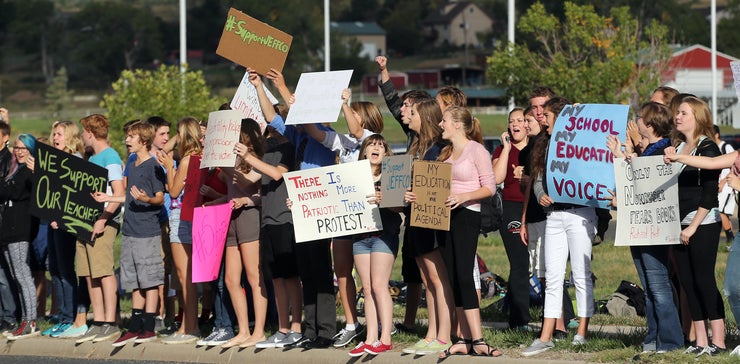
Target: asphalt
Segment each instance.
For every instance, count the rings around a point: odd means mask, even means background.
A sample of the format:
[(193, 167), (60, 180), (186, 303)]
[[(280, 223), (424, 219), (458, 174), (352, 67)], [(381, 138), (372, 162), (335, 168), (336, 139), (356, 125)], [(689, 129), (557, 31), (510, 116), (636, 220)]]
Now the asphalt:
[[(403, 354), (399, 346), (389, 353), (384, 353), (375, 357), (368, 355), (357, 358), (351, 358), (347, 355), (349, 348), (334, 349), (336, 348), (307, 350), (297, 349), (286, 350), (280, 349), (256, 349), (252, 348), (242, 349), (233, 348), (229, 349), (197, 347), (193, 344), (169, 345), (158, 342), (139, 344), (129, 344), (120, 348), (111, 347), (112, 340), (94, 343), (75, 344), (74, 340), (56, 339), (38, 336), (15, 341), (0, 341), (0, 362), (15, 362), (12, 358), (31, 356), (36, 357), (48, 357), (93, 360), (108, 360), (131, 361), (193, 363), (273, 363), (277, 364), (310, 363), (324, 364), (337, 363), (349, 364), (370, 362), (389, 363), (438, 363), (437, 355), (419, 356)], [(494, 359), (501, 362), (526, 364), (543, 363), (556, 364), (565, 363), (588, 363), (584, 360), (541, 358), (522, 358), (518, 349), (503, 349), (504, 356)], [(643, 328), (611, 326), (592, 326), (590, 331), (615, 334), (628, 332)], [(493, 360), (490, 358), (465, 356), (451, 356), (443, 363), (473, 363)], [(485, 326), (493, 328), (507, 324), (490, 323)]]

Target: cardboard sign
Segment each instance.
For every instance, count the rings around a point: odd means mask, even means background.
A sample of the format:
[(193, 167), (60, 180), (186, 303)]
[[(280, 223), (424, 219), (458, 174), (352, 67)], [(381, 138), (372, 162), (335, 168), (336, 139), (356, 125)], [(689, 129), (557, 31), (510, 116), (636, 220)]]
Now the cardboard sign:
[(76, 236), (81, 240), (89, 241), (92, 234), (93, 226), (104, 209), (104, 204), (94, 200), (90, 193), (97, 192), (106, 192), (108, 173), (106, 169), (75, 156), (42, 143), (37, 143), (35, 152), (34, 181), (34, 190), (32, 194), (31, 214), (49, 221), (56, 221), (62, 230)]
[(353, 71), (351, 70), (346, 70), (342, 71), (318, 72), (302, 73), (296, 87), (295, 96), (295, 103), (290, 107), (289, 112), (285, 121), (286, 125), (298, 124), (332, 122), (336, 122), (338, 118), (342, 102), (341, 96), (344, 89), (348, 87)]
[(208, 282), (217, 279), (224, 250), (226, 236), (230, 220), (232, 210), (231, 203), (209, 206), (195, 208), (192, 230), (193, 243), (192, 252), (192, 278), (194, 283), (201, 282)]
[(261, 74), (266, 74), (270, 68), (274, 68), (282, 72), (292, 41), (292, 36), (268, 25), (234, 8), (230, 8), (216, 53), (225, 58), (246, 67), (251, 67)]
[(452, 169), (452, 165), (448, 163), (425, 161), (414, 161), (413, 168), (412, 190), (416, 196), (416, 201), (412, 202), (411, 209), (410, 226), (420, 227), (438, 230), (449, 230), (450, 226), (450, 208), (444, 204), (450, 193)]
[(383, 198), (379, 207), (394, 207), (405, 206), (404, 195), (408, 187), (411, 187), (411, 169), (413, 161), (413, 157), (409, 155), (385, 156), (382, 163), (381, 182), (381, 189)]
[(632, 158), (631, 163), (621, 158), (615, 159), (614, 172), (616, 179), (618, 209), (617, 210), (617, 225), (615, 239), (615, 246), (638, 246), (679, 244), (681, 228), (678, 201), (678, 175), (680, 171), (677, 164), (665, 164), (662, 156), (650, 156), (648, 157)]
[[(266, 126), (266, 121), (259, 102), (257, 90), (253, 84), (249, 82), (249, 73), (246, 71), (235, 94), (230, 104), (231, 110), (239, 110), (244, 118), (250, 118), (258, 122), (263, 132)], [(263, 83), (262, 86), (271, 104), (274, 105), (279, 102)]]
[(383, 230), (378, 204), (368, 203), (368, 196), (375, 193), (374, 185), (369, 160), (360, 161), (298, 171), (283, 174), (289, 197), (292, 202), (291, 214), (292, 213), (296, 242), (302, 242)]
[(235, 145), (239, 140), (242, 116), (240, 111), (236, 110), (223, 110), (209, 113), (208, 124), (204, 144), (202, 159), (200, 168), (221, 167), (235, 167), (237, 157), (233, 150)]
[(606, 189), (614, 190), (615, 186), (613, 171), (614, 156), (606, 145), (607, 135), (617, 136), (624, 144), (629, 105), (581, 104), (576, 106), (568, 105), (562, 110), (555, 123), (550, 140), (545, 172), (548, 194), (553, 201), (594, 207), (607, 208), (609, 201), (605, 199), (610, 196)]

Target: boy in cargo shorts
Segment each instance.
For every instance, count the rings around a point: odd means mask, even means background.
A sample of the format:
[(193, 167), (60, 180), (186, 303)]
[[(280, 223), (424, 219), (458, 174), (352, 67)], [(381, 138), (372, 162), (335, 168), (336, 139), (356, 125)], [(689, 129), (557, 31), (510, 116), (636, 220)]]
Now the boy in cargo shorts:
[[(161, 231), (158, 218), (164, 201), (164, 189), (165, 181), (164, 172), (156, 160), (149, 152), (154, 134), (154, 126), (145, 122), (137, 122), (129, 127), (126, 136), (126, 145), (130, 153), (136, 153), (136, 161), (127, 166), (128, 174), (125, 201), (125, 210), (122, 228), (122, 240), (120, 262), (120, 281), (123, 289), (132, 289), (132, 314), (128, 331), (113, 343), (114, 347), (122, 346), (130, 342), (141, 343), (155, 340), (157, 336), (154, 331), (155, 319), (158, 309), (159, 287), (164, 284), (164, 268), (161, 249)], [(98, 192), (95, 197), (100, 201), (112, 201), (112, 197)]]

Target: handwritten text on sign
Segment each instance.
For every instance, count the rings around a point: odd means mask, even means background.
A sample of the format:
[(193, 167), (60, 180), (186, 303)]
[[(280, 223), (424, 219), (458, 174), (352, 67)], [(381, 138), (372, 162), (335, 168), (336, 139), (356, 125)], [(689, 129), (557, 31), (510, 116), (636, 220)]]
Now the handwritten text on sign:
[(246, 67), (252, 67), (259, 73), (264, 75), (272, 68), (282, 71), (292, 40), (292, 36), (268, 25), (233, 8), (230, 8), (216, 52), (223, 57)]
[(331, 122), (336, 122), (341, 108), (342, 102), (341, 96), (344, 89), (348, 87), (353, 71), (351, 70), (345, 70), (341, 71), (302, 73), (296, 87), (295, 96), (295, 103), (291, 106), (286, 120), (286, 124), (297, 124)]
[(35, 189), (33, 197), (35, 201), (31, 208), (31, 213), (40, 218), (59, 223), (63, 230), (84, 240), (89, 240), (92, 232), (93, 225), (102, 212), (104, 205), (94, 200), (91, 196), (91, 192), (105, 192), (107, 187), (107, 170), (76, 156), (64, 152), (42, 143), (37, 143), (35, 158), (34, 183)]
[(623, 143), (626, 129), (628, 105), (582, 104), (576, 106), (568, 105), (562, 110), (555, 123), (550, 141), (546, 167), (548, 195), (556, 202), (571, 203), (581, 205), (604, 208), (608, 206), (609, 189), (614, 189), (613, 162), (614, 156), (606, 146), (606, 136), (611, 135), (617, 136)]
[(219, 167), (234, 167), (236, 163), (236, 155), (233, 150), (239, 139), (241, 127), (241, 112), (237, 110), (223, 110), (209, 113), (208, 125), (205, 138), (201, 165), (200, 168)]
[(413, 182), (412, 190), (416, 196), (416, 201), (411, 204), (411, 218), (410, 225), (413, 226), (441, 230), (449, 230), (450, 222), (450, 207), (446, 206), (445, 202), (449, 195), (451, 186), (452, 165), (448, 163), (423, 161), (415, 161), (413, 164)]
[(408, 187), (411, 187), (411, 174), (412, 156), (409, 155), (385, 156), (382, 163), (381, 186), (382, 196), (383, 196), (380, 207), (395, 207), (404, 206), (404, 195)]
[(299, 171), (284, 173), (283, 178), (286, 182), (288, 194), (292, 202), (292, 214), (296, 239), (296, 243), (382, 230), (382, 226), (378, 206), (368, 202), (368, 196), (375, 193), (369, 160), (361, 161)]
[(198, 207), (194, 208), (194, 216), (192, 230), (193, 243), (192, 266), (192, 278), (194, 283), (201, 282), (208, 282), (217, 279), (224, 250), (225, 241), (232, 211), (231, 203), (210, 206)]
[(664, 164), (662, 156), (651, 156), (647, 157), (632, 158), (632, 162), (628, 163), (622, 158), (615, 159), (614, 170), (616, 181), (618, 207), (617, 212), (617, 226), (615, 238), (615, 246), (661, 245), (678, 244), (681, 229), (679, 217), (677, 180), (679, 171), (676, 165)]
[[(257, 90), (253, 84), (249, 82), (249, 73), (246, 71), (235, 94), (230, 104), (232, 110), (239, 110), (244, 118), (250, 118), (258, 122), (263, 132), (266, 125), (266, 121), (258, 99)], [(263, 84), (262, 86), (271, 104), (273, 105), (278, 103), (277, 99), (272, 94)]]

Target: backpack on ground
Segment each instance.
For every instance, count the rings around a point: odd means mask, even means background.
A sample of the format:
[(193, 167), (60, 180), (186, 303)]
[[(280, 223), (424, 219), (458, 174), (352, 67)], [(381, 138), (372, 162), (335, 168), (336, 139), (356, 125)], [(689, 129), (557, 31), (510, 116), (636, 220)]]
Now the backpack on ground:
[(645, 294), (643, 289), (637, 285), (629, 281), (623, 280), (617, 289), (612, 295), (606, 305), (608, 312), (614, 316), (640, 316), (644, 317), (646, 314)]

